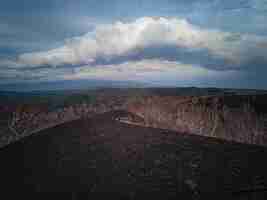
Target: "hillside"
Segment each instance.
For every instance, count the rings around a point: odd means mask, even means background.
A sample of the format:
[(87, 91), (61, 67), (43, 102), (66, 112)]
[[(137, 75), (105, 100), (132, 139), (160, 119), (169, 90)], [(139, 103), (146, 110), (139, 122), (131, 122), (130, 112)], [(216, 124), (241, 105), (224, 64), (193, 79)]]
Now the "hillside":
[(235, 95), (183, 96), (168, 96), (152, 95), (150, 96), (129, 98), (127, 102), (127, 110), (138, 115), (144, 119), (144, 126), (151, 127), (160, 128), (206, 136), (219, 138), (227, 140), (251, 144), (267, 145), (267, 108), (266, 104), (267, 100), (267, 95)]
[[(159, 199), (253, 199), (257, 200), (266, 199), (267, 191), (267, 163), (266, 159), (267, 153), (267, 148), (230, 142), (221, 140), (159, 129), (140, 127), (119, 122), (116, 118), (129, 116), (133, 119), (133, 114), (120, 112), (113, 112), (97, 115), (93, 118), (73, 121), (48, 129), (20, 140), (0, 150), (1, 166), (0, 164), (1, 191), (6, 192), (12, 200), (18, 194), (20, 198), (53, 199)], [(42, 194), (42, 192), (58, 192), (47, 194)]]
[(106, 89), (71, 91), (37, 92), (25, 93), (3, 93), (0, 99), (0, 148), (24, 137), (45, 129), (70, 121), (86, 117), (91, 117), (95, 115), (109, 111), (121, 110), (125, 110), (133, 113), (140, 118), (138, 125), (148, 127), (159, 128), (205, 136), (219, 138), (230, 141), (234, 141), (248, 144), (267, 145), (267, 95), (263, 91), (208, 88), (143, 88), (138, 89), (114, 88), (112, 89)]

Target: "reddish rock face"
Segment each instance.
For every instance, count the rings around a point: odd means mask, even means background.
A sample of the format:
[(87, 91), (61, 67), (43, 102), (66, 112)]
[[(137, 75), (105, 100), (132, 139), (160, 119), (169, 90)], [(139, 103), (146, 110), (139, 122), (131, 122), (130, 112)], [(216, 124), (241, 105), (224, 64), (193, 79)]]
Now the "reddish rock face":
[(266, 113), (258, 112), (260, 103), (263, 97), (241, 96), (234, 95), (236, 96), (223, 96), (181, 97), (177, 96), (173, 97), (163, 96), (149, 96), (138, 99), (134, 101), (129, 101), (127, 108), (128, 111), (144, 118), (145, 125), (157, 128), (169, 129), (181, 132), (187, 132), (195, 134), (221, 138), (240, 142), (267, 145), (266, 117)]

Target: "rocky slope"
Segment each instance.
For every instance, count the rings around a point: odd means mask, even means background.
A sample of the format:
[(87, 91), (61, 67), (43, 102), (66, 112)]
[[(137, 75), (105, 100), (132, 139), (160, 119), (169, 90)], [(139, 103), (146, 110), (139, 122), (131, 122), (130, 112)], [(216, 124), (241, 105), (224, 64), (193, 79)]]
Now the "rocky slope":
[(154, 95), (152, 96), (140, 97), (129, 100), (127, 106), (127, 110), (138, 115), (144, 119), (144, 125), (150, 127), (169, 129), (181, 132), (186, 132), (206, 136), (215, 137), (238, 142), (263, 145), (267, 145), (267, 109), (267, 95), (256, 95), (242, 96), (238, 95), (224, 96), (205, 96), (199, 97), (193, 96), (158, 96)]
[(159, 95), (134, 92), (129, 94), (115, 90), (115, 91), (104, 92), (97, 94), (93, 103), (85, 103), (71, 105), (51, 111), (39, 106), (30, 105), (26, 106), (18, 106), (13, 111), (3, 115), (8, 116), (6, 121), (0, 122), (0, 147), (8, 144), (11, 142), (39, 131), (66, 122), (81, 118), (86, 118), (94, 116), (95, 114), (102, 113), (113, 110), (124, 110), (132, 113), (140, 119), (129, 118), (121, 116), (120, 121), (126, 123), (132, 123), (142, 126), (159, 128), (195, 134), (205, 136), (221, 138), (226, 140), (252, 144), (267, 145), (267, 95), (238, 95), (194, 96), (183, 96), (175, 95), (169, 96), (164, 94)]
[(189, 200), (202, 199), (242, 199), (261, 200), (266, 199), (267, 177), (266, 173), (267, 163), (264, 159), (267, 155), (267, 149), (259, 146), (241, 144), (210, 138), (159, 129), (140, 127), (121, 123), (115, 119), (120, 116), (134, 116), (130, 113), (119, 111), (121, 112), (111, 112), (88, 119), (72, 121), (49, 129), (44, 130), (37, 134), (27, 137), (0, 150), (1, 163), (0, 167), (1, 187), (1, 195), (9, 199), (25, 198), (44, 199), (148, 199), (185, 199)]

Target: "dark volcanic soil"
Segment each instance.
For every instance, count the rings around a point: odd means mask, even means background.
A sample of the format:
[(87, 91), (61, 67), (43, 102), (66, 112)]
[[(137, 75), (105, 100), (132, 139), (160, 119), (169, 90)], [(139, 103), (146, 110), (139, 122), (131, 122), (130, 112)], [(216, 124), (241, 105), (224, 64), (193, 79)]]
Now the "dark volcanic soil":
[[(37, 135), (28, 137), (20, 141), (10, 145), (0, 151), (0, 171), (1, 191), (9, 195), (3, 199), (12, 199), (18, 195), (21, 199), (33, 197), (39, 199), (178, 199), (266, 199), (267, 195), (267, 149), (262, 147), (225, 142), (224, 141), (196, 136), (176, 133), (164, 130), (138, 127), (121, 123), (111, 120), (112, 113), (97, 116), (92, 119), (80, 120), (61, 125), (41, 132)], [(44, 192), (50, 192), (50, 194), (40, 194)]]

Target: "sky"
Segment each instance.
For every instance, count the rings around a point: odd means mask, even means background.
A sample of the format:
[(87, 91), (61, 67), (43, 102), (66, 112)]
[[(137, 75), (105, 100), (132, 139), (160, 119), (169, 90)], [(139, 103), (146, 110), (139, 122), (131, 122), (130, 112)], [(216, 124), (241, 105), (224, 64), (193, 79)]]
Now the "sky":
[(149, 86), (186, 86), (209, 87), (249, 88), (267, 89), (267, 0), (126, 0), (3, 0), (0, 7), (0, 85), (20, 83), (35, 84), (42, 82), (49, 82), (74, 80), (93, 80), (101, 82), (117, 81), (143, 83)]

